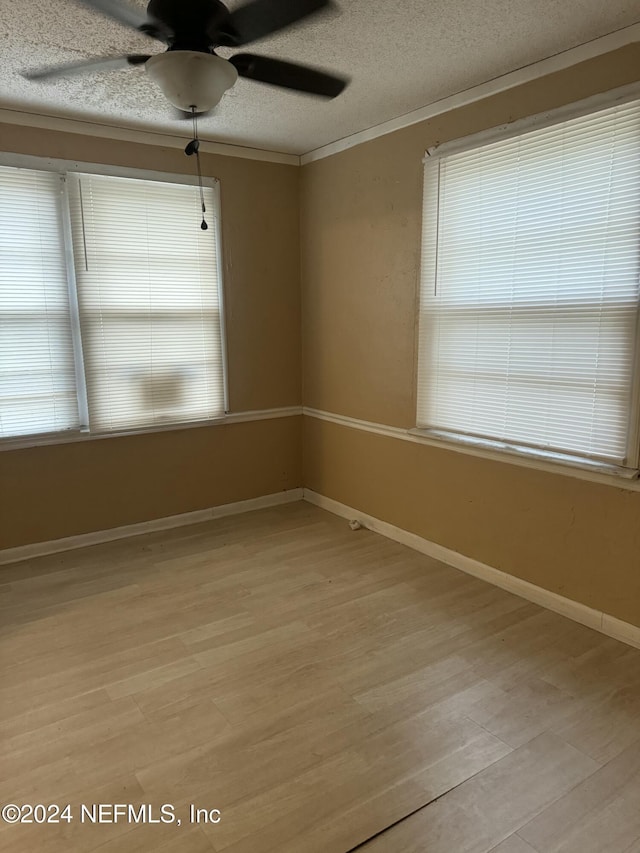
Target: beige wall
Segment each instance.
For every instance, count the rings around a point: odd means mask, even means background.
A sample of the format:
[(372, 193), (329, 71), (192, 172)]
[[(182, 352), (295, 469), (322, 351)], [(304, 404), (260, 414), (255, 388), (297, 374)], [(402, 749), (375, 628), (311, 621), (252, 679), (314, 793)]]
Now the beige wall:
[[(286, 166), (205, 155), (205, 172), (221, 179), (230, 397), (232, 411), (295, 405), (300, 402), (300, 334), (303, 339), (304, 402), (308, 406), (400, 427), (414, 425), (414, 360), (423, 154), (426, 147), (614, 88), (640, 78), (640, 47), (636, 45), (303, 167)], [(304, 418), (304, 485), (474, 558), (640, 626), (640, 493), (392, 439)], [(302, 485), (302, 431), (299, 417), (115, 438), (0, 453), (0, 549), (193, 510)], [(0, 126), (0, 150), (174, 172), (191, 170), (182, 151), (8, 126)], [(301, 248), (302, 290), (301, 321), (298, 244)]]
[(277, 419), (102, 439), (0, 453), (0, 517), (2, 521), (3, 547), (53, 539), (182, 513), (273, 493), (301, 486), (301, 439), (300, 416)]
[[(66, 536), (193, 510), (301, 486), (300, 417), (254, 423), (171, 431), (148, 436), (102, 439), (88, 442), (0, 452), (0, 548)], [(299, 168), (208, 154), (203, 156), (203, 173), (220, 179), (230, 409), (235, 412), (300, 404), (300, 298), (298, 244)], [(180, 150), (0, 124), (0, 151), (188, 174), (192, 173), (195, 164)]]
[[(303, 167), (301, 191), (301, 233), (303, 328), (303, 399), (306, 406), (403, 428), (415, 426), (415, 327), (421, 220), (422, 160), (426, 147), (566, 104), (640, 79), (640, 45), (634, 45), (472, 105), (404, 129)], [(505, 571), (640, 626), (640, 494), (571, 478), (370, 434), (305, 417), (304, 480), (307, 487)]]

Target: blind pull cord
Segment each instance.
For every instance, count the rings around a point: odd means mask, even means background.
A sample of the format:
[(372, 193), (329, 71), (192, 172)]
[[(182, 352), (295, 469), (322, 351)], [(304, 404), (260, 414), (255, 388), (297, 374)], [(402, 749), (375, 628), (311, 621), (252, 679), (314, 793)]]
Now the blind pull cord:
[(78, 180), (80, 206), (81, 218), (82, 229), (83, 245), (85, 265), (85, 270), (88, 271), (88, 266), (87, 245), (86, 240), (85, 221), (83, 201), (82, 185), (82, 181)]

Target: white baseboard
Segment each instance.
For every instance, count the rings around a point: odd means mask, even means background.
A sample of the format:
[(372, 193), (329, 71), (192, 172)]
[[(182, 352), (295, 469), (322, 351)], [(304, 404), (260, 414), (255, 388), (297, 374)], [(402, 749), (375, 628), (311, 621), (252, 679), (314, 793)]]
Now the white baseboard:
[(79, 535), (0, 550), (0, 565), (12, 563), (152, 532), (186, 526), (218, 518), (303, 500), (347, 519), (355, 519), (364, 527), (437, 560), (519, 596), (634, 647), (640, 648), (640, 628), (603, 612), (596, 610), (506, 573), (438, 544), (308, 489), (297, 488), (246, 500), (181, 514)]
[(194, 524), (226, 516), (234, 515), (302, 500), (303, 496), (303, 488), (297, 488), (241, 501), (181, 514), (79, 535), (0, 550), (0, 565), (21, 561), (37, 557), (98, 544), (133, 536)]
[(631, 624), (540, 587), (438, 544), (305, 488), (302, 493), (304, 500), (344, 518), (357, 520), (362, 526), (444, 563), (582, 624), (629, 645), (640, 648), (640, 628)]

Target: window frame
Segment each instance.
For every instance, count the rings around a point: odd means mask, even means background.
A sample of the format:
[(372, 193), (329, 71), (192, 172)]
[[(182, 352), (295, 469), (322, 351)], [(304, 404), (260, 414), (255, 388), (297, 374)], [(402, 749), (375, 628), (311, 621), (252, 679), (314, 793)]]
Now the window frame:
[(418, 425), (418, 381), (420, 366), (419, 338), (422, 313), (422, 285), (425, 275), (435, 277), (437, 259), (435, 250), (438, 234), (439, 208), (437, 165), (440, 158), (481, 147), (494, 142), (517, 137), (527, 132), (553, 126), (575, 118), (591, 115), (612, 107), (629, 103), (640, 99), (640, 84), (634, 83), (615, 90), (442, 143), (438, 143), (426, 149), (423, 161), (423, 174), (422, 221), (430, 223), (423, 233), (415, 299), (414, 394), (414, 426), (408, 433), (432, 445), (455, 451), (461, 451), (487, 458), (497, 458), (547, 469), (551, 466), (560, 473), (567, 473), (567, 469), (580, 469), (624, 479), (638, 479), (640, 472), (640, 299), (638, 304), (627, 444), (627, 464), (623, 465), (506, 441), (481, 437)]
[[(214, 191), (216, 209), (214, 223), (208, 223), (217, 243), (217, 264), (216, 275), (219, 288), (220, 326), (222, 357), (224, 414), (216, 418), (123, 429), (93, 434), (89, 429), (87, 393), (82, 356), (82, 344), (69, 203), (67, 173), (89, 174), (186, 185), (198, 187), (197, 175), (163, 172), (126, 167), (0, 152), (0, 166), (51, 172), (60, 175), (62, 203), (62, 235), (69, 296), (77, 395), (81, 428), (0, 438), (0, 451), (55, 444), (70, 443), (116, 437), (174, 431), (226, 423), (229, 410), (228, 371), (228, 355), (226, 329), (225, 291), (221, 215), (220, 181), (216, 178), (202, 176), (203, 185)], [(196, 221), (193, 227), (200, 227)]]

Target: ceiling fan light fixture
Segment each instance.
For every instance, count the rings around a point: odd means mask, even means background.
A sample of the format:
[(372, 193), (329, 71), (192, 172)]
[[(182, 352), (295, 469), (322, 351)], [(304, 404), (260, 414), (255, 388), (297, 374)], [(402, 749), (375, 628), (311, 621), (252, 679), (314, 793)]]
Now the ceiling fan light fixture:
[(159, 87), (169, 102), (180, 110), (191, 112), (193, 107), (198, 112), (206, 112), (218, 104), (224, 93), (233, 86), (239, 76), (236, 68), (228, 61), (212, 54), (185, 50), (174, 50), (152, 56), (145, 64), (145, 68), (150, 77)]

